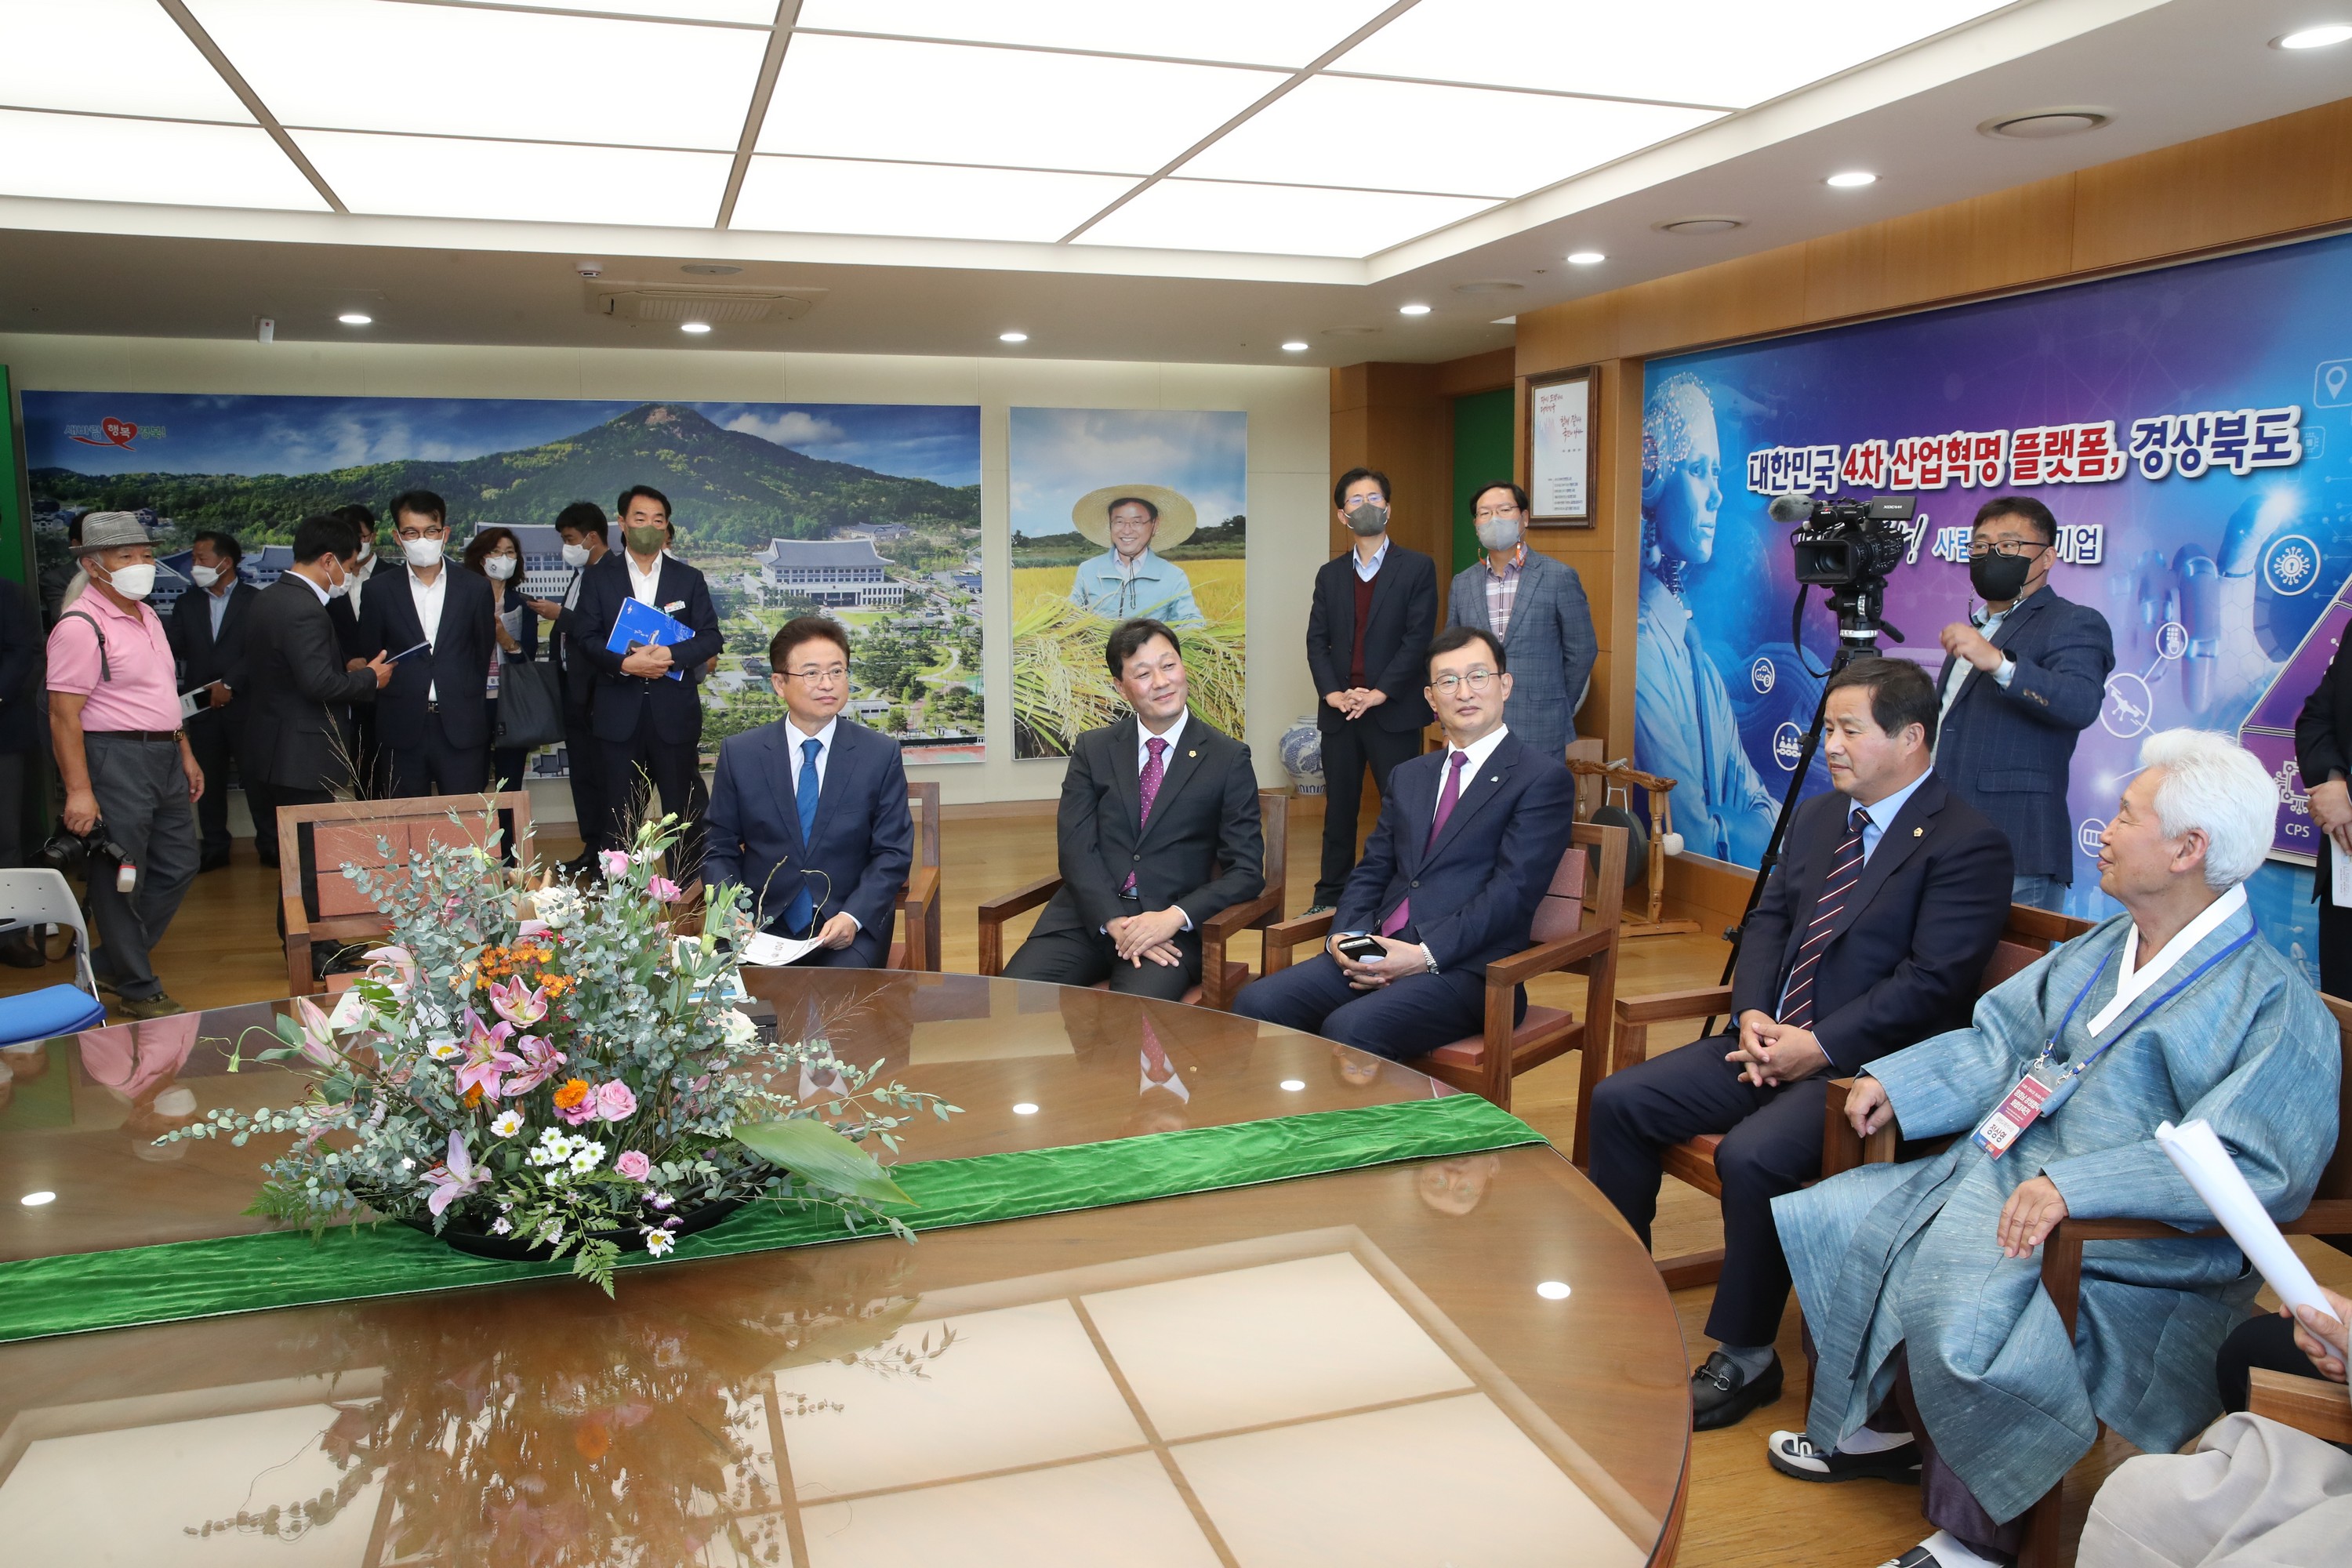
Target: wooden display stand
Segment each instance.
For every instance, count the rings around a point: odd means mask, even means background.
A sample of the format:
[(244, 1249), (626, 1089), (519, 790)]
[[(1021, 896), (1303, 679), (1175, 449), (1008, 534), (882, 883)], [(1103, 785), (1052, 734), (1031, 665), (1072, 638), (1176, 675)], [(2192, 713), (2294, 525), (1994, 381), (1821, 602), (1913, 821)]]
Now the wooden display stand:
[[(1612, 784), (1641, 787), (1647, 793), (1649, 807), (1648, 872), (1648, 900), (1645, 916), (1641, 920), (1627, 919), (1620, 928), (1626, 937), (1695, 933), (1701, 929), (1696, 921), (1663, 919), (1664, 886), (1666, 855), (1665, 836), (1672, 831), (1671, 794), (1677, 781), (1636, 770), (1624, 761), (1606, 764), (1596, 758), (1575, 755), (1575, 752), (1588, 743), (1580, 742), (1565, 761), (1580, 780), (1598, 780), (1603, 801)], [(1579, 782), (1579, 816), (1590, 816), (1584, 804), (1586, 785)], [(1598, 742), (1589, 743), (1598, 751)]]

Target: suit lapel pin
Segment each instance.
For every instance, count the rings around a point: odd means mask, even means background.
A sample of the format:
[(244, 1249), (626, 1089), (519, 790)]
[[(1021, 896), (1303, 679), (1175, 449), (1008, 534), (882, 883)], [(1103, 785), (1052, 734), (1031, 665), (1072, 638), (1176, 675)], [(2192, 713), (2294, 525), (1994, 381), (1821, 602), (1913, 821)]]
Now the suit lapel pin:
[(1924, 837), (1924, 826), (1915, 826), (1914, 833), (1915, 839), (1916, 838)]
[(1197, 750), (1188, 750), (1187, 757), (1196, 759), (1198, 754)]

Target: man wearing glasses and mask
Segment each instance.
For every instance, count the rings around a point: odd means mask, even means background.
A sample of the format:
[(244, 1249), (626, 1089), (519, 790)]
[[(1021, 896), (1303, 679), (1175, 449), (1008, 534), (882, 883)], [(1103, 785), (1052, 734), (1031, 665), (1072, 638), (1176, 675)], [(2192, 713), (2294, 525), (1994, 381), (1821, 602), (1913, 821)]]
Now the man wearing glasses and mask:
[(897, 742), (840, 715), (851, 694), (847, 635), (836, 621), (814, 615), (789, 621), (770, 644), (771, 684), (787, 711), (782, 719), (726, 740), (720, 747), (709, 813), (703, 875), (709, 887), (744, 886), (760, 930), (791, 939), (814, 938), (819, 945), (797, 962), (812, 966), (880, 968), (888, 952), (894, 910), (912, 862), (913, 831), (900, 749)]
[(1498, 480), (1482, 486), (1473, 497), (1474, 522), (1484, 556), (1454, 577), (1450, 589), (1447, 623), (1490, 633), (1506, 650), (1514, 669), (1514, 689), (1505, 716), (1515, 736), (1547, 755), (1561, 758), (1575, 737), (1574, 716), (1583, 699), (1597, 656), (1597, 641), (1586, 596), (1576, 569), (1531, 550), (1525, 536), (1530, 509), (1526, 492), (1514, 483)]
[(2074, 833), (2066, 801), (2071, 762), (2079, 733), (2098, 719), (2114, 658), (2111, 627), (2098, 610), (2061, 598), (2049, 585), (2057, 523), (2048, 508), (2036, 499), (2015, 496), (1994, 499), (1979, 510), (1972, 529), (1969, 571), (1972, 592), (1985, 602), (1983, 610), (1943, 628), (1940, 640), (1948, 655), (1937, 681), (1942, 710), (1933, 766), (1953, 791), (2007, 831), (2014, 856), (2013, 902), (2061, 912), (2073, 875)]

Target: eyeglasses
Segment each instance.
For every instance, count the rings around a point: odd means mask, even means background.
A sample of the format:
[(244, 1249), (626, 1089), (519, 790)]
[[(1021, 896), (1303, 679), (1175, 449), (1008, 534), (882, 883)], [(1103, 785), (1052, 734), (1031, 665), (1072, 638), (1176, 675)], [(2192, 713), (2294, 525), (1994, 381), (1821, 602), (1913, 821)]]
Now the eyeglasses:
[(1431, 682), (1431, 688), (1442, 696), (1450, 698), (1465, 686), (1473, 694), (1486, 692), (1496, 679), (1496, 671), (1480, 666), (1460, 675), (1450, 673), (1434, 678)]
[(1511, 520), (1516, 521), (1520, 515), (1519, 509), (1515, 505), (1505, 505), (1497, 507), (1486, 507), (1477, 509), (1474, 513), (1475, 521)]
[(1982, 559), (1989, 555), (1997, 555), (2004, 557), (2030, 556), (2052, 546), (2042, 542), (2032, 541), (1995, 541), (1970, 544), (1969, 559)]
[(845, 665), (837, 664), (826, 667), (806, 667), (783, 672), (788, 676), (813, 686), (835, 684), (847, 680), (849, 671)]

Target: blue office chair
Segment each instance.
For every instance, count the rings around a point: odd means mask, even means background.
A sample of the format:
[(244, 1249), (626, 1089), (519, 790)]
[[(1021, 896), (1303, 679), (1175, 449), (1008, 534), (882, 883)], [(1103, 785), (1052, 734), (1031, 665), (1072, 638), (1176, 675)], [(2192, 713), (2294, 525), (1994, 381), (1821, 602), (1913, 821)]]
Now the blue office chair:
[(84, 917), (64, 876), (54, 868), (0, 869), (0, 938), (32, 926), (34, 941), (41, 939), (37, 927), (52, 924), (70, 929), (75, 934), (74, 953), (79, 985), (60, 984), (19, 995), (0, 998), (0, 1047), (39, 1041), (95, 1027), (105, 1022), (105, 1005), (98, 997), (89, 958), (89, 943)]

